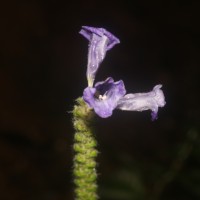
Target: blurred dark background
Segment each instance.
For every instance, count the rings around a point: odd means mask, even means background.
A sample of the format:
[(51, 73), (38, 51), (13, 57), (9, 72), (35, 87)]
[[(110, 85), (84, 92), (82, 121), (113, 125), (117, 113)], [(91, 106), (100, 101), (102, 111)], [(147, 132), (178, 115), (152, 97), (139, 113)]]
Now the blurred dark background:
[(115, 111), (112, 117), (105, 119), (96, 118), (96, 136), (100, 153), (98, 158), (99, 188), (99, 194), (102, 200), (192, 200), (200, 199), (200, 179), (199, 98), (200, 30), (199, 26), (200, 14), (200, 1), (161, 1), (157, 0), (113, 1), (57, 1), (53, 0), (45, 1), (34, 0), (22, 1), (7, 0), (2, 2), (0, 8), (0, 22), (1, 26), (0, 37), (0, 172), (0, 200), (73, 200), (72, 163), (73, 128), (71, 121), (72, 116), (70, 112), (73, 108), (75, 99), (80, 96), (87, 83), (85, 73), (86, 73), (88, 42), (78, 33), (83, 25), (105, 28), (120, 38), (121, 43), (109, 51), (97, 75), (96, 80), (100, 81), (111, 75), (115, 80), (123, 79), (128, 93), (143, 92), (149, 91), (157, 84), (162, 84), (167, 103), (165, 107), (159, 110), (159, 119), (152, 123), (149, 110), (143, 113)]

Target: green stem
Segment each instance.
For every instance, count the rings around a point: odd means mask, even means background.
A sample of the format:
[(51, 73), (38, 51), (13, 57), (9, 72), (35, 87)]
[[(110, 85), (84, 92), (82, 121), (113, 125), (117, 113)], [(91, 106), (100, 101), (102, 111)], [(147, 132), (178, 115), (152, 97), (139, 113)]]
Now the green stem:
[(94, 113), (86, 104), (82, 98), (76, 99), (77, 105), (74, 106), (73, 115), (73, 122), (75, 130), (74, 143), (73, 148), (75, 153), (74, 158), (74, 168), (73, 170), (75, 187), (75, 200), (94, 200), (98, 199), (97, 192), (97, 186), (96, 181), (97, 177), (96, 170), (96, 159), (98, 152), (96, 149), (97, 143), (94, 136), (91, 126), (94, 117)]

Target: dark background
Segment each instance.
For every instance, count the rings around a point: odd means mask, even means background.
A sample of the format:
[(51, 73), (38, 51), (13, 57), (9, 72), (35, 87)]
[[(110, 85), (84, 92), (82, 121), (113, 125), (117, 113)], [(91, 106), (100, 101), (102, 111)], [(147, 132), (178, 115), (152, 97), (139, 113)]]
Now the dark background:
[(149, 91), (157, 84), (162, 84), (167, 103), (165, 107), (159, 110), (159, 119), (152, 123), (149, 111), (143, 112), (129, 112), (115, 111), (112, 117), (107, 119), (96, 118), (96, 136), (100, 153), (98, 159), (99, 187), (99, 194), (102, 200), (154, 200), (158, 199), (169, 200), (191, 200), (200, 198), (200, 172), (199, 105), (199, 98), (200, 30), (199, 26), (200, 12), (200, 3), (196, 1), (161, 1), (157, 0), (113, 1), (57, 1), (53, 0), (45, 1), (34, 0), (30, 1), (17, 1), (7, 0), (0, 4), (0, 45), (1, 49), (0, 56), (0, 200), (7, 200), (37, 200), (73, 200), (72, 165), (73, 128), (71, 121), (72, 116), (70, 112), (73, 108), (75, 99), (82, 95), (83, 90), (87, 85), (86, 74), (88, 42), (78, 33), (83, 25), (106, 28), (120, 39), (121, 43), (109, 51), (97, 75), (96, 80), (100, 81), (110, 76), (117, 80), (123, 79), (128, 93), (143, 92)]

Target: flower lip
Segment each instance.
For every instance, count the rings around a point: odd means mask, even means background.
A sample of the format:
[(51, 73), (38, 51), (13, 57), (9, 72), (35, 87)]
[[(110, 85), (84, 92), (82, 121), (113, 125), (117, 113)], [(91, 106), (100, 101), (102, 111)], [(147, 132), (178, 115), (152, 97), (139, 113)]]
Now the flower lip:
[(120, 98), (124, 96), (126, 92), (123, 81), (119, 80), (121, 81), (114, 82), (114, 80), (110, 77), (104, 81), (96, 83), (94, 87), (88, 87), (84, 90), (83, 94), (83, 98), (88, 105), (92, 108), (93, 108), (97, 115), (98, 115), (103, 118), (106, 118), (112, 115), (113, 110), (115, 109)]
[(155, 99), (159, 107), (164, 107), (165, 105), (166, 104), (164, 95), (162, 90), (160, 88), (163, 86), (160, 84), (158, 85), (156, 85), (153, 89), (153, 90), (155, 93), (154, 99)]
[(162, 107), (166, 104), (165, 102), (165, 98), (162, 90), (160, 88), (163, 86), (160, 84), (154, 87), (152, 91), (146, 93), (142, 93), (128, 94), (121, 98), (118, 102), (117, 108), (121, 110), (132, 111), (138, 111), (151, 110), (152, 112), (152, 120), (158, 119), (157, 118), (158, 108), (161, 107)]
[(113, 47), (118, 43), (120, 42), (119, 39), (105, 29), (103, 28), (98, 28), (86, 26), (82, 26), (80, 33), (82, 35), (87, 39), (89, 40), (88, 60), (86, 76), (87, 76), (88, 84), (89, 87), (92, 87), (95, 80), (95, 77), (100, 65), (104, 59), (108, 50), (109, 50)]
[(111, 88), (112, 86), (113, 88), (114, 80), (110, 77), (108, 78), (104, 81), (98, 82), (95, 84), (95, 87), (100, 97), (101, 94), (102, 95), (106, 95)]
[(98, 28), (86, 26), (82, 26), (82, 28), (80, 32), (78, 32), (84, 36), (84, 37), (90, 41), (91, 39), (92, 34), (95, 34), (99, 36), (100, 37), (104, 36), (105, 35), (108, 39), (109, 40), (108, 43), (106, 50), (109, 50), (114, 46), (119, 43), (120, 43), (120, 40), (115, 36), (111, 33), (105, 29), (103, 28)]

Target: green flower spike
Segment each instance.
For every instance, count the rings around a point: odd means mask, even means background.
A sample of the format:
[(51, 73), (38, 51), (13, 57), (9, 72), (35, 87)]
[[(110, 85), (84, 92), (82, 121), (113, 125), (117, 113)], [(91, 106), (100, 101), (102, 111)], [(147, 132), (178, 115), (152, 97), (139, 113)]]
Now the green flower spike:
[(94, 200), (98, 199), (97, 192), (97, 186), (96, 181), (97, 177), (96, 170), (96, 159), (98, 152), (96, 149), (97, 143), (94, 137), (93, 132), (91, 127), (94, 116), (94, 112), (88, 107), (82, 98), (77, 98), (77, 103), (74, 107), (73, 114), (73, 122), (75, 130), (74, 143), (73, 149), (75, 153), (74, 160), (74, 166), (73, 170), (74, 178), (74, 183), (76, 187), (75, 192), (75, 200)]

